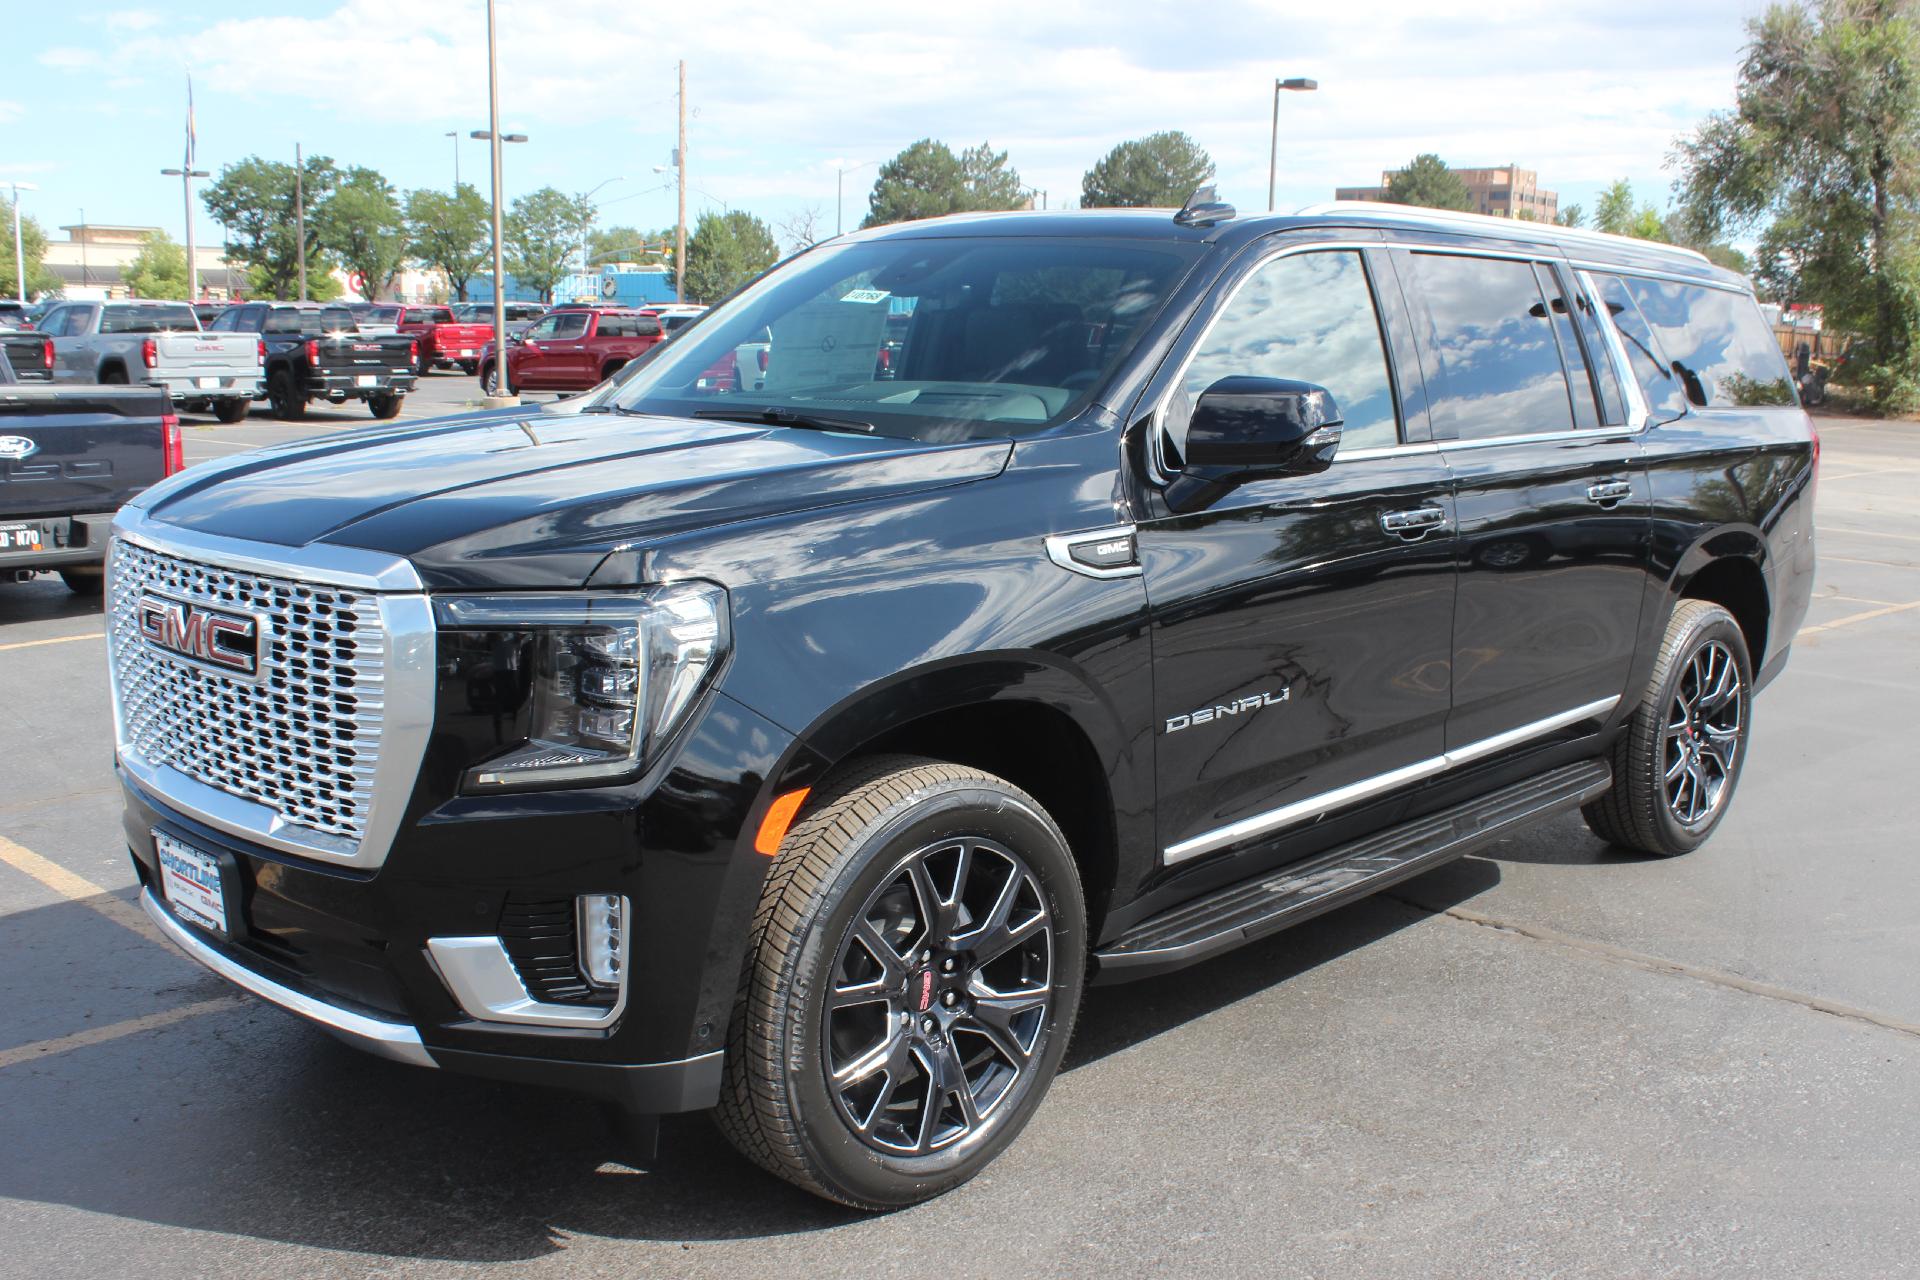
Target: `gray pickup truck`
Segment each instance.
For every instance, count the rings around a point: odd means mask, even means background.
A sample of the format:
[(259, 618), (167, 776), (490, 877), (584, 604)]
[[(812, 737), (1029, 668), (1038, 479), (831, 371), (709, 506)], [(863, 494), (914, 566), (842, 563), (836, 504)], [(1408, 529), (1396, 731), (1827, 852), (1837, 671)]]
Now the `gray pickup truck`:
[(140, 383), (164, 387), (181, 407), (193, 412), (211, 409), (224, 424), (245, 419), (254, 400), (263, 394), (265, 354), (259, 333), (203, 333), (190, 303), (135, 301), (61, 303), (48, 312), (36, 330), (54, 342), (53, 380), (57, 383)]
[(22, 582), (43, 571), (58, 571), (71, 591), (98, 595), (103, 585), (102, 567), (114, 513), (127, 501), (183, 466), (183, 444), (178, 420), (163, 389), (145, 386), (62, 386), (19, 382), (4, 352), (0, 350), (0, 581)]

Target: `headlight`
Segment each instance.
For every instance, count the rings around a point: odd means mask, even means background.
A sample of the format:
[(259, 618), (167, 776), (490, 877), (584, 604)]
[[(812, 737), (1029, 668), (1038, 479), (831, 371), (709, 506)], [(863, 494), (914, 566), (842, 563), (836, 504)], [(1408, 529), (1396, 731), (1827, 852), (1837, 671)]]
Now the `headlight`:
[(444, 706), (450, 682), (461, 710), (492, 725), (488, 755), (466, 771), (464, 789), (477, 791), (602, 782), (638, 772), (673, 734), (725, 654), (729, 639), (726, 591), (708, 582), (670, 584), (633, 595), (500, 595), (435, 598), (436, 619), (442, 634)]

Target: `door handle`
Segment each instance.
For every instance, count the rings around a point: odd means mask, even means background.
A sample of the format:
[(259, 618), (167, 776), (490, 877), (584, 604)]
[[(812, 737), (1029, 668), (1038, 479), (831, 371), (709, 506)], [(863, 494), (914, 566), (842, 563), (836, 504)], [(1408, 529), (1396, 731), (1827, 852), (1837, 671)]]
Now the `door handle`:
[(1609, 507), (1618, 503), (1631, 495), (1632, 491), (1631, 483), (1626, 481), (1602, 481), (1589, 486), (1586, 492), (1589, 500), (1604, 507)]
[(1447, 524), (1447, 512), (1438, 506), (1424, 506), (1418, 508), (1383, 513), (1380, 517), (1380, 525), (1384, 531), (1409, 541), (1418, 540), (1430, 531), (1442, 528)]

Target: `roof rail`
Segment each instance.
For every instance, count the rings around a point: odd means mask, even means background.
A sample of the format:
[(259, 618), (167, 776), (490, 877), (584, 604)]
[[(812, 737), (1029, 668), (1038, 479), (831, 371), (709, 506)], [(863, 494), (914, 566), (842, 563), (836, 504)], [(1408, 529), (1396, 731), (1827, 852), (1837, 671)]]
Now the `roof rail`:
[(1711, 265), (1711, 260), (1697, 250), (1663, 242), (1646, 240), (1590, 229), (1466, 212), (1396, 204), (1379, 201), (1329, 201), (1306, 206), (1298, 211), (1299, 216), (1343, 215), (1382, 220), (1422, 222), (1474, 230), (1495, 230), (1511, 237), (1515, 232), (1530, 233), (1532, 238), (1548, 241), (1570, 240), (1617, 246), (1634, 246), (1641, 249), (1680, 255)]

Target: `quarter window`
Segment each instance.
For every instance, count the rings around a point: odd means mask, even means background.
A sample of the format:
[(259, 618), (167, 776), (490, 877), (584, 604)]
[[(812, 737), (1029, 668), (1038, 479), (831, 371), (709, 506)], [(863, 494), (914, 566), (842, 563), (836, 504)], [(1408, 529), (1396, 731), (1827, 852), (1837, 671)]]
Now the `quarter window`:
[(1785, 360), (1753, 301), (1743, 292), (1629, 276), (1622, 279), (1658, 340), (1658, 347), (1674, 374), (1679, 377), (1690, 399), (1704, 407), (1795, 404)]
[(1417, 299), (1424, 302), (1429, 319), (1429, 350), (1439, 373), (1439, 387), (1430, 387), (1430, 411), (1435, 437), (1467, 440), (1572, 430), (1568, 381), (1554, 331), (1551, 308), (1536, 279), (1532, 263), (1518, 260), (1415, 253), (1407, 257)]
[(1362, 258), (1356, 250), (1307, 252), (1273, 259), (1255, 270), (1230, 300), (1204, 336), (1164, 414), (1163, 424), (1177, 464), (1195, 403), (1210, 386), (1224, 378), (1249, 375), (1310, 382), (1327, 388), (1343, 415), (1342, 450), (1398, 444), (1398, 420), (1382, 333)]

